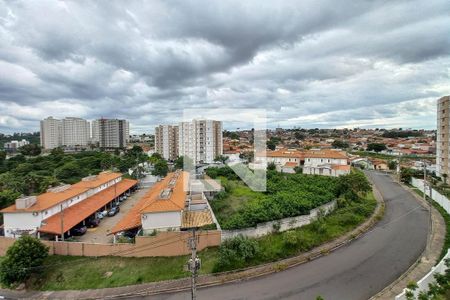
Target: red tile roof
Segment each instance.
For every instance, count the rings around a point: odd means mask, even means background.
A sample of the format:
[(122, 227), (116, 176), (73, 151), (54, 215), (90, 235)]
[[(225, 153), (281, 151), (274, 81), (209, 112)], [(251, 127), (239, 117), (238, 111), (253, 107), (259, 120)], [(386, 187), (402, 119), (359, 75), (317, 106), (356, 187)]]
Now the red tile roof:
[(8, 207), (0, 211), (0, 212), (4, 213), (19, 212), (33, 212), (45, 210), (50, 208), (87, 191), (92, 188), (94, 188), (113, 180), (122, 176), (123, 175), (119, 173), (107, 172), (102, 172), (90, 180), (86, 181), (81, 181), (75, 184), (71, 185), (68, 189), (58, 192), (51, 192), (51, 191), (38, 195), (36, 203), (29, 207), (24, 209), (17, 209), (15, 204)]
[[(183, 184), (188, 183), (189, 173), (185, 172), (180, 172), (179, 174), (175, 173), (170, 173), (161, 181), (156, 183), (141, 199), (111, 230), (110, 234), (112, 234), (141, 226), (141, 214), (146, 213), (153, 213), (175, 211), (182, 211), (184, 208), (186, 197), (186, 190)], [(160, 196), (164, 190), (170, 188), (170, 182), (176, 178), (175, 184), (172, 188), (170, 196), (166, 199), (161, 199)]]
[[(78, 203), (63, 210), (63, 216), (64, 232), (69, 230), (113, 200), (116, 196), (123, 193), (135, 185), (138, 181), (130, 179), (124, 179), (117, 183), (116, 187), (112, 186)], [(61, 234), (61, 212), (54, 215), (43, 221), (44, 225), (39, 228), (40, 232), (55, 234)]]

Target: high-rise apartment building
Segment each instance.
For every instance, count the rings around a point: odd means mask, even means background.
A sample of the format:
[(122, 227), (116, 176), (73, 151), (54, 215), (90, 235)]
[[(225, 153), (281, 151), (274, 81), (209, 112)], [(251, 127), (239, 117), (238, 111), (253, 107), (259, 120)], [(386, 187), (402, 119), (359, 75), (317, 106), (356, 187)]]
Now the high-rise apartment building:
[[(102, 148), (126, 148), (129, 138), (129, 125), (128, 121), (124, 120), (114, 119), (99, 119), (93, 122), (93, 140), (98, 137), (99, 147)], [(94, 134), (97, 136), (95, 138)]]
[(98, 143), (100, 142), (99, 135), (99, 120), (93, 120), (91, 123), (91, 143)]
[(436, 153), (437, 175), (442, 177), (445, 173), (448, 177), (450, 167), (449, 162), (449, 158), (450, 126), (450, 96), (444, 96), (438, 100), (437, 111), (437, 130), (436, 149)]
[(212, 163), (216, 157), (223, 154), (222, 129), (222, 121), (206, 120), (193, 120), (190, 122), (181, 122), (179, 125), (179, 155), (189, 157), (196, 163)]
[(164, 159), (169, 160), (175, 160), (178, 156), (178, 151), (179, 131), (178, 126), (166, 125), (160, 125), (155, 128), (155, 151), (161, 155)]
[(62, 121), (49, 116), (48, 118), (40, 121), (40, 142), (41, 146), (45, 149), (53, 149), (62, 146)]
[(89, 142), (90, 138), (90, 126), (89, 122), (85, 120), (80, 118), (71, 117), (67, 117), (62, 120), (62, 145), (67, 147), (82, 146), (87, 146)]

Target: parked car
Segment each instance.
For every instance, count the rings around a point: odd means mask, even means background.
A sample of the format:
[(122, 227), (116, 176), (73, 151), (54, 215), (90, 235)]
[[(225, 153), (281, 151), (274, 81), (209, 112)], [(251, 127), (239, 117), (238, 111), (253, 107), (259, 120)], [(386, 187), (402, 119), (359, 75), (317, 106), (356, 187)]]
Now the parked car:
[(83, 225), (84, 226), (78, 226), (74, 228), (71, 231), (70, 229), (71, 235), (75, 236), (79, 236), (84, 235), (87, 231), (87, 227)]
[(100, 222), (100, 219), (98, 218), (89, 218), (91, 219), (87, 220), (86, 225), (91, 228), (94, 227), (95, 227), (99, 226)]
[(110, 217), (114, 216), (120, 211), (120, 207), (116, 206), (114, 207), (113, 207), (108, 211), (107, 216)]
[(99, 212), (96, 213), (96, 218), (101, 219), (102, 219), (107, 215), (108, 211), (106, 210)]

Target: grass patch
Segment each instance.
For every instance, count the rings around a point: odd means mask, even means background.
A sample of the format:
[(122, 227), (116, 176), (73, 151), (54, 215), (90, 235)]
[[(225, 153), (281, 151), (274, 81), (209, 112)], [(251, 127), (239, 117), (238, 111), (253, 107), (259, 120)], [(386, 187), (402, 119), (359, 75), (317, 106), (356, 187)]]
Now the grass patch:
[[(38, 276), (34, 277), (28, 282), (28, 286), (34, 289), (45, 290), (66, 290), (70, 289), (77, 290), (114, 287), (166, 280), (183, 278), (190, 275), (182, 269), (188, 260), (188, 256), (168, 257), (131, 258), (113, 257), (106, 257), (92, 258), (68, 256), (56, 256), (49, 256), (45, 263), (43, 273)], [(202, 266), (200, 274), (211, 273), (216, 260), (217, 252), (217, 248), (211, 248), (198, 253), (202, 260)]]

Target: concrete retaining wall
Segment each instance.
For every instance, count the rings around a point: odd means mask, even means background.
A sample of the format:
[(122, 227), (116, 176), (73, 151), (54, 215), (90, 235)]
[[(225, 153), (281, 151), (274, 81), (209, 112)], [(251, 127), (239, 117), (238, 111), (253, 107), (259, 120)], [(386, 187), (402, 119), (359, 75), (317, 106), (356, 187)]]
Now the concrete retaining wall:
[(301, 227), (309, 224), (316, 219), (320, 211), (323, 211), (326, 215), (332, 211), (336, 208), (337, 204), (336, 200), (334, 200), (317, 208), (311, 210), (309, 215), (303, 215), (295, 217), (291, 217), (269, 222), (260, 223), (255, 227), (248, 228), (235, 230), (222, 230), (222, 240), (229, 239), (241, 235), (248, 237), (254, 238), (263, 236), (274, 232), (274, 227), (280, 226), (279, 231), (286, 231), (292, 229)]
[[(148, 236), (136, 237), (136, 244), (101, 244), (74, 242), (41, 241), (49, 247), (49, 255), (55, 255), (86, 256), (92, 257), (109, 256), (134, 257), (150, 257), (187, 255), (191, 253), (188, 247), (188, 240), (191, 236), (191, 232), (178, 232), (161, 232), (154, 236)], [(221, 242), (221, 236), (220, 231), (214, 230), (209, 231), (203, 231), (198, 233), (198, 242), (197, 249), (201, 250), (207, 247), (219, 246)], [(14, 242), (15, 238), (0, 237), (0, 256), (5, 255), (6, 251)]]

